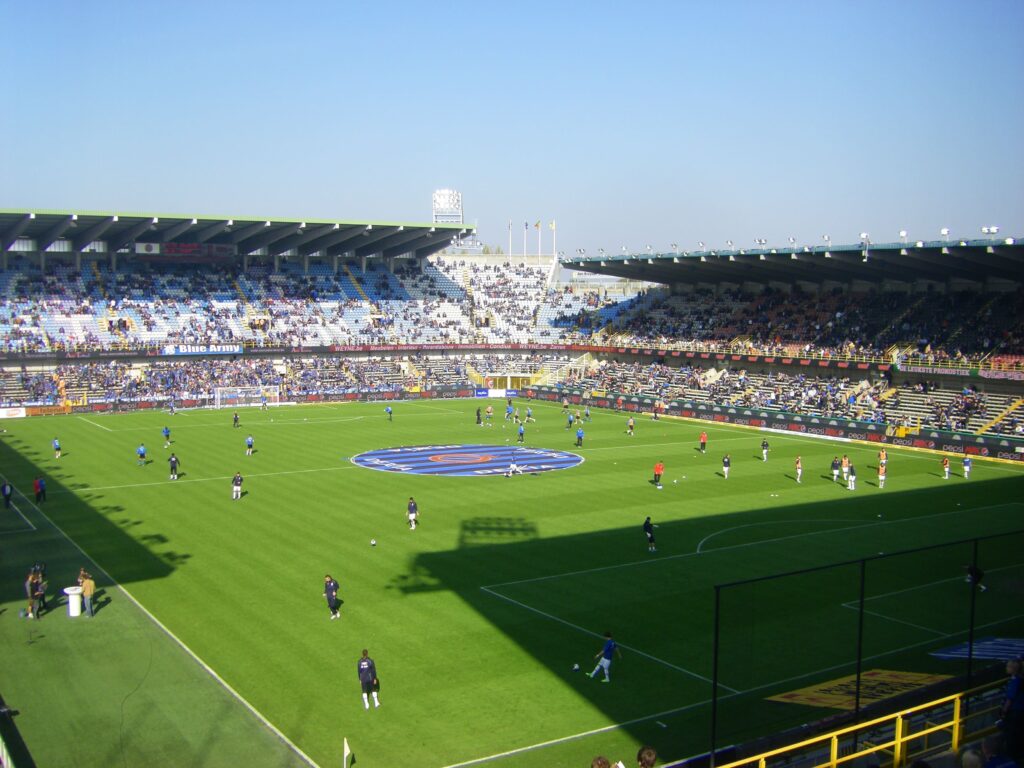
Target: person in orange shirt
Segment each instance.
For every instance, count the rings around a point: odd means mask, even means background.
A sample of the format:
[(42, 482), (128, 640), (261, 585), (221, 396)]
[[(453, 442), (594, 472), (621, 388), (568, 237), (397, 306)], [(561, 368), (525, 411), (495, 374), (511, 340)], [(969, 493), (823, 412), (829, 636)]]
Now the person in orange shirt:
[(885, 463), (880, 462), (878, 466), (878, 485), (879, 489), (885, 488), (884, 487), (887, 472), (887, 468)]
[(944, 476), (944, 479), (949, 479), (950, 475), (950, 462), (948, 457), (944, 457), (942, 460), (942, 464)]
[(798, 455), (795, 460), (795, 464), (796, 482), (801, 484), (802, 472), (802, 458)]
[(706, 453), (706, 447), (708, 438), (706, 431), (701, 431), (699, 438), (699, 448), (702, 454)]
[(885, 466), (887, 463), (887, 452), (885, 448), (883, 448), (879, 451), (878, 456), (879, 466)]
[(664, 466), (663, 462), (659, 461), (654, 465), (654, 483), (657, 487), (661, 488), (661, 479), (664, 472)]
[(850, 461), (847, 455), (844, 454), (841, 461), (841, 465), (843, 476), (844, 482), (848, 482), (849, 477)]
[(630, 416), (627, 420), (626, 429), (626, 434), (629, 436), (634, 436), (635, 425), (635, 421), (634, 417)]

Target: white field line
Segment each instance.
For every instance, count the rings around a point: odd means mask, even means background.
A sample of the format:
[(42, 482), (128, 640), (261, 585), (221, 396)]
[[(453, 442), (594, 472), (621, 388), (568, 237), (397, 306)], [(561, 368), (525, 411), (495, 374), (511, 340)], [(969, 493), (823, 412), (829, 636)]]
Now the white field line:
[[(869, 610), (866, 608), (862, 611), (866, 614), (892, 622), (900, 624), (926, 632), (933, 634), (939, 637), (943, 637), (946, 635), (942, 631), (938, 630), (884, 614)], [(843, 608), (859, 611), (859, 607), (854, 605), (842, 604)]]
[[(174, 486), (192, 483), (229, 481), (232, 476), (211, 477), (177, 480), (165, 480), (154, 482), (104, 486), (89, 486), (72, 489), (62, 489), (54, 492), (77, 494), (92, 491), (114, 490), (155, 486)], [(266, 473), (256, 473), (246, 474), (246, 478), (255, 477), (268, 477), (312, 473), (329, 472), (357, 468), (357, 465), (346, 464), (339, 466), (326, 468), (291, 470)]]
[[(23, 533), (37, 530), (36, 526), (31, 522), (12, 500), (11, 506), (17, 513), (25, 523), (29, 526), (29, 530), (19, 530), (4, 532), (6, 534), (10, 534)], [(27, 496), (19, 489), (13, 489), (27, 501), (29, 501)], [(7, 481), (6, 476), (0, 474), (0, 479)]]
[[(709, 704), (713, 700), (709, 698), (692, 704), (570, 735), (533, 744), (471, 760), (448, 765), (443, 768), (465, 768), (469, 766), (478, 765), (556, 745), (623, 728), (639, 723), (677, 714)], [(850, 666), (855, 661), (849, 661), (775, 681), (718, 697), (720, 701), (726, 700), (791, 683), (803, 679)], [(862, 662), (871, 661), (935, 642), (940, 639), (954, 637), (963, 631), (946, 634), (863, 658)], [(1018, 619), (1024, 617), (1024, 613), (977, 626), (976, 629), (983, 629)], [(669, 764), (676, 765), (678, 761)]]
[[(705, 544), (713, 538), (719, 535), (734, 531), (752, 527), (781, 524), (819, 522), (839, 522), (860, 523), (860, 525), (850, 526), (853, 528), (865, 527), (865, 525), (878, 523), (865, 522), (857, 519), (816, 519), (788, 520), (782, 520), (758, 522), (731, 527), (720, 530), (708, 535), (697, 544), (696, 553), (701, 553)], [(837, 529), (830, 529), (822, 532), (833, 532)], [(804, 532), (796, 535), (807, 535), (811, 532)], [(840, 531), (844, 530), (848, 530), (848, 528), (841, 528)]]
[[(340, 423), (365, 419), (365, 416), (349, 416), (340, 418), (300, 419), (295, 418), (287, 419), (253, 421), (243, 425), (239, 430), (256, 425), (260, 428), (267, 427), (289, 426), (297, 424)], [(226, 428), (230, 428), (228, 424), (221, 422), (208, 422), (206, 423), (190, 424), (182, 426), (176, 426), (175, 429)], [(93, 425), (115, 433), (144, 432), (156, 431), (151, 427), (130, 427), (119, 429), (110, 429), (97, 424)], [(418, 415), (433, 415), (431, 414), (414, 414)]]
[[(864, 528), (899, 524), (1010, 506), (1020, 506), (1023, 502), (1009, 502), (1001, 504), (955, 510), (899, 520), (876, 522), (866, 522), (862, 525), (796, 534), (715, 548), (708, 552), (715, 553), (789, 540), (806, 536), (814, 536)], [(573, 576), (665, 562), (671, 560), (684, 559), (705, 554), (699, 551), (692, 552), (598, 567), (486, 585), (489, 589), (513, 585), (538, 582)]]
[(160, 629), (236, 700), (242, 705), (302, 760), (312, 768), (320, 768), (315, 762), (239, 693), (211, 667), (135, 598), (124, 586), (120, 584), (93, 558), (33, 502), (24, 498), (46, 522), (87, 559), (95, 565), (96, 569), (153, 623)]
[(82, 416), (77, 416), (78, 419), (87, 423), (93, 426), (106, 431), (111, 432), (116, 431), (97, 423), (89, 419)]
[[(889, 592), (871, 596), (866, 598), (866, 600), (875, 600), (907, 593), (946, 583), (952, 582), (963, 581), (963, 577), (958, 576), (932, 581), (927, 583)], [(985, 573), (992, 573), (1021, 568), (1022, 564), (1014, 564), (1012, 565), (1002, 566), (986, 570)], [(845, 607), (856, 607), (858, 603), (857, 599), (841, 604)]]
[[(482, 591), (546, 618), (561, 624), (589, 636), (603, 640), (604, 635), (581, 627), (557, 616), (553, 615), (494, 591), (486, 587), (481, 587)], [(710, 679), (699, 674), (624, 644), (618, 643), (619, 647), (660, 664), (707, 683), (712, 683)], [(731, 691), (736, 690), (723, 685), (723, 687)]]
[[(872, 596), (866, 598), (864, 602), (907, 593), (946, 583), (962, 581), (962, 577), (953, 577), (934, 581), (912, 587)], [(883, 613), (869, 610), (865, 608), (864, 612), (881, 619), (905, 625), (940, 636), (947, 636), (942, 631), (914, 623)], [(985, 573), (990, 573), (1021, 568), (1020, 564), (1004, 566), (990, 569)], [(859, 607), (859, 601), (854, 600), (842, 603), (841, 607), (857, 611)]]

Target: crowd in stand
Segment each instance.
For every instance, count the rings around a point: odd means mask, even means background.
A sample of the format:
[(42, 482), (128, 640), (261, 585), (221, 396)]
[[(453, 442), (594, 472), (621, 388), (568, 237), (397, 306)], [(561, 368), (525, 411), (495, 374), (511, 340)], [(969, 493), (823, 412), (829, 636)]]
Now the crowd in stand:
[(605, 326), (618, 344), (681, 346), (703, 351), (777, 355), (860, 356), (882, 357), (895, 351), (906, 361), (927, 365), (948, 364), (973, 365), (984, 359), (1011, 366), (1024, 366), (1024, 297), (1014, 294), (872, 292), (854, 295), (838, 289), (821, 293), (773, 290), (758, 293), (724, 290), (671, 295), (663, 291), (617, 302), (598, 291), (549, 286), (549, 267), (434, 258), (417, 264), (399, 262), (393, 273), (376, 263), (335, 273), (320, 263), (304, 274), (294, 263), (275, 273), (266, 264), (253, 264), (243, 273), (220, 267), (197, 269), (130, 264), (114, 270), (99, 262), (78, 272), (58, 262), (44, 274), (20, 257), (14, 257), (8, 270), (0, 271), (0, 352), (26, 352), (119, 348), (142, 349), (174, 344), (240, 343), (255, 347), (316, 347), (334, 344), (503, 343), (562, 343), (584, 340)]

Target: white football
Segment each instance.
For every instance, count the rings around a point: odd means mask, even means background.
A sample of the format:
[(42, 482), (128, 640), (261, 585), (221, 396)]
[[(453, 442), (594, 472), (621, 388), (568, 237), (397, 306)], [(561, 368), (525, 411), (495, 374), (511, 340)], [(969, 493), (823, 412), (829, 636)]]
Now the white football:
[(377, 539), (371, 538), (370, 542), (371, 546), (376, 546), (377, 543), (376, 540)]
[(580, 667), (578, 663), (573, 665), (573, 670), (574, 672), (578, 672), (580, 669)]

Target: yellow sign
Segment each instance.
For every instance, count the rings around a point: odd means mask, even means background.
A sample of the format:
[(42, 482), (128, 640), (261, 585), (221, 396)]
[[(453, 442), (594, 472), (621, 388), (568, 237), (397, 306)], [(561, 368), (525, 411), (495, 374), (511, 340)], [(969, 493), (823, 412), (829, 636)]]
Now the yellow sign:
[[(860, 704), (863, 706), (895, 696), (948, 679), (949, 675), (940, 675), (893, 671), (889, 670), (870, 670), (861, 674)], [(854, 710), (856, 700), (856, 674), (838, 679), (818, 684), (794, 691), (769, 697), (772, 701), (846, 710)]]

